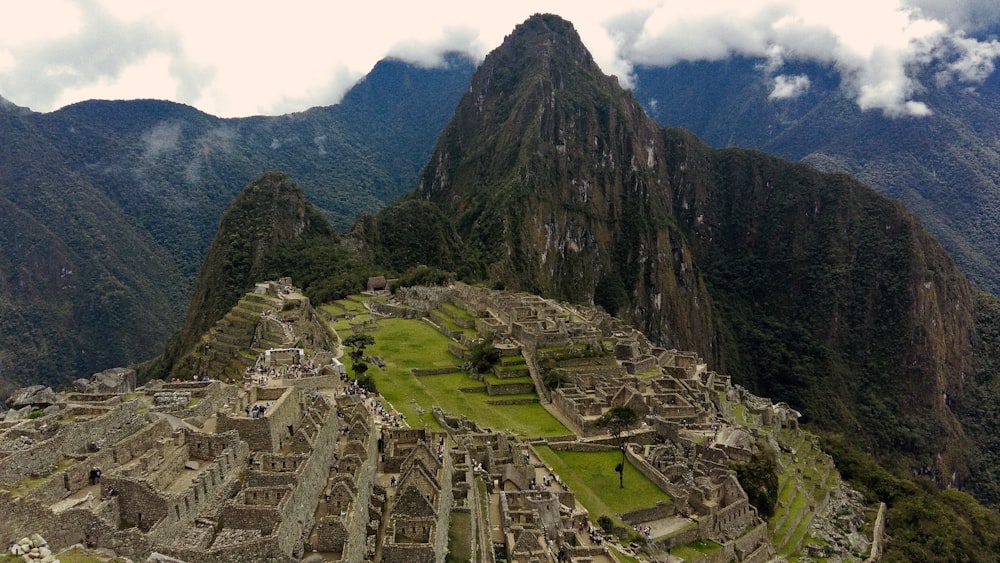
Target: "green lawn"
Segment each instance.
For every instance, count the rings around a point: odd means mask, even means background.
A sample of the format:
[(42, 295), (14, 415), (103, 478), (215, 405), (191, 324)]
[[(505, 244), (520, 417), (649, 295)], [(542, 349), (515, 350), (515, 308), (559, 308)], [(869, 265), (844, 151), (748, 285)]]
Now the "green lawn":
[(595, 521), (600, 515), (606, 515), (616, 520), (618, 514), (652, 506), (658, 501), (671, 498), (629, 463), (625, 464), (624, 481), (625, 489), (619, 488), (619, 478), (614, 469), (621, 459), (621, 455), (619, 451), (596, 452), (579, 452), (554, 450), (546, 446), (540, 446), (535, 448), (545, 462), (574, 492), (578, 501), (590, 512), (591, 519)]
[(677, 546), (669, 551), (672, 556), (679, 557), (689, 561), (700, 559), (706, 555), (710, 555), (720, 550), (721, 546), (719, 544), (707, 539), (699, 539), (681, 546)]
[(452, 562), (473, 561), (471, 549), (472, 536), (473, 532), (471, 522), (471, 514), (467, 512), (452, 511), (449, 526), (449, 536), (448, 551), (446, 562)]
[[(394, 407), (404, 413), (412, 427), (427, 425), (439, 428), (432, 414), (432, 408), (436, 405), (452, 416), (466, 416), (482, 426), (500, 430), (509, 430), (526, 437), (567, 435), (570, 431), (538, 404), (514, 405), (489, 405), (487, 401), (536, 397), (534, 394), (491, 397), (484, 393), (462, 393), (458, 388), (483, 386), (463, 372), (459, 371), (462, 361), (447, 350), (450, 340), (425, 322), (409, 319), (387, 318), (378, 320), (376, 329), (367, 333), (374, 337), (376, 343), (367, 349), (366, 355), (383, 357), (387, 365), (384, 370), (372, 365), (368, 373), (373, 376), (379, 391)], [(414, 376), (411, 370), (415, 368), (430, 369), (455, 367), (457, 372), (438, 375)], [(341, 340), (350, 334), (349, 329), (338, 329)]]

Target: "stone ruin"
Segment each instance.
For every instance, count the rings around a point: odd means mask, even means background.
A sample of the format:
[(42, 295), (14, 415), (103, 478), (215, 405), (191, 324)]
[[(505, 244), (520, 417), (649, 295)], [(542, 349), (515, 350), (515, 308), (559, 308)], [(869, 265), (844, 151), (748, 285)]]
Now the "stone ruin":
[[(409, 427), (380, 413), (379, 397), (346, 388), (339, 373), (270, 382), (174, 379), (136, 388), (127, 371), (108, 370), (69, 393), (32, 389), (23, 397), (45, 395), (43, 416), (0, 421), (0, 502), (11, 509), (0, 512), (0, 541), (12, 542), (41, 533), (54, 551), (78, 544), (110, 550), (135, 560), (203, 562), (246, 561), (381, 561), (391, 563), (443, 562), (449, 552), (449, 530), (455, 521), (468, 526), (468, 552), (475, 561), (556, 561), (560, 552), (573, 561), (611, 562), (604, 539), (575, 495), (541, 459), (532, 443), (435, 409), (434, 415), (444, 432)], [(632, 464), (669, 495), (670, 500), (620, 517), (627, 524), (659, 530), (648, 548), (658, 553), (697, 539), (711, 539), (723, 547), (713, 561), (765, 561), (775, 555), (765, 525), (729, 466), (750, 460), (764, 436), (731, 421), (737, 404), (775, 428), (796, 428), (798, 413), (785, 404), (758, 398), (707, 367), (696, 354), (656, 347), (640, 334), (599, 311), (569, 306), (527, 295), (457, 286), (452, 288), (399, 288), (396, 301), (380, 301), (380, 314), (424, 314), (447, 301), (471, 313), (477, 332), (492, 334), (526, 364), (523, 369), (541, 390), (543, 371), (558, 376), (559, 387), (539, 394), (575, 434), (547, 442), (551, 448), (590, 451), (616, 449), (595, 421), (612, 407), (628, 405), (641, 420), (628, 434), (626, 453)], [(288, 283), (258, 285), (259, 295), (298, 297)], [(335, 335), (313, 337), (314, 344), (336, 341)], [(293, 330), (285, 340), (303, 342)]]

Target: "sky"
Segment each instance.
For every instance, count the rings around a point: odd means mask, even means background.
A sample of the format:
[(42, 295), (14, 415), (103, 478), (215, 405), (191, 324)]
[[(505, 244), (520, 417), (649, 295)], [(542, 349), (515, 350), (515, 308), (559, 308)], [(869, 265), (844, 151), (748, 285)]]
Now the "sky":
[(990, 30), (1000, 30), (1000, 2), (993, 0), (622, 0), (596, 3), (573, 0), (510, 0), (478, 2), (442, 0), (288, 1), (228, 0), (31, 0), (0, 3), (0, 96), (15, 104), (45, 113), (82, 100), (155, 98), (182, 102), (219, 117), (284, 114), (335, 103), (380, 60), (388, 55), (426, 66), (442, 64), (441, 53), (455, 49), (480, 60), (519, 23), (538, 12), (555, 13), (572, 22), (600, 67), (631, 87), (635, 65), (666, 66), (680, 61), (719, 60), (738, 55), (760, 59), (759, 72), (772, 83), (771, 99), (793, 98), (810, 90), (809, 77), (783, 72), (790, 61), (817, 61), (831, 65), (840, 73), (845, 92), (859, 107), (893, 116), (925, 116), (934, 110), (919, 99), (921, 92), (944, 83), (960, 83), (976, 89), (994, 70), (1000, 53), (1000, 41), (988, 39)]

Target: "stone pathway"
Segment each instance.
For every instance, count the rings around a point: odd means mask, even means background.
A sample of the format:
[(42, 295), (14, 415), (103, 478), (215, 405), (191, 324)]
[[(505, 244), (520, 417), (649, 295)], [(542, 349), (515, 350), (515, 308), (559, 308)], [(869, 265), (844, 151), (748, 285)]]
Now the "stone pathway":
[(51, 505), (52, 511), (58, 513), (81, 505), (85, 508), (92, 508), (85, 503), (88, 492), (93, 495), (92, 505), (96, 505), (100, 502), (101, 486), (99, 485), (89, 485), (75, 492), (68, 497)]

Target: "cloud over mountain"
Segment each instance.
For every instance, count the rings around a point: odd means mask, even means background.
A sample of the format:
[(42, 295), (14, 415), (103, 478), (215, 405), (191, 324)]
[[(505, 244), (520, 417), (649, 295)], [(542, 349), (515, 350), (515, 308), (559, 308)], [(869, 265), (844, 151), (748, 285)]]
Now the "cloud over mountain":
[(952, 82), (978, 84), (994, 71), (1000, 44), (988, 34), (1000, 24), (1000, 5), (991, 0), (851, 0), (835, 3), (804, 0), (716, 0), (709, 2), (626, 0), (598, 5), (559, 0), (472, 4), (449, 0), (411, 4), (301, 2), (289, 7), (253, 4), (237, 9), (223, 3), (98, 0), (51, 0), (8, 5), (0, 21), (0, 94), (18, 104), (44, 112), (81, 99), (154, 97), (187, 103), (220, 116), (285, 113), (335, 102), (382, 57), (393, 56), (426, 66), (442, 65), (445, 51), (459, 51), (481, 59), (516, 24), (535, 11), (556, 13), (572, 22), (601, 68), (630, 86), (634, 65), (664, 66), (681, 61), (720, 60), (736, 55), (763, 59), (762, 72), (775, 82), (774, 98), (801, 93), (804, 85), (785, 70), (786, 62), (813, 61), (831, 65), (840, 73), (846, 93), (861, 107), (893, 116), (920, 116), (934, 111), (919, 99), (922, 89)]
[(977, 23), (977, 30), (985, 25), (982, 20), (971, 21), (976, 13), (997, 21), (1000, 11), (978, 1), (946, 3), (957, 8), (949, 13), (943, 2), (887, 0), (842, 3), (796, 2), (787, 0), (723, 1), (707, 3), (664, 2), (648, 11), (634, 11), (631, 18), (619, 18), (611, 31), (618, 39), (622, 58), (638, 65), (667, 66), (681, 61), (720, 60), (736, 55), (767, 59), (761, 70), (778, 75), (774, 98), (786, 97), (791, 92), (789, 78), (781, 78), (780, 72), (788, 61), (813, 61), (832, 65), (839, 71), (848, 94), (863, 109), (879, 110), (890, 116), (923, 116), (933, 111), (917, 98), (924, 85), (918, 77), (930, 69), (939, 79), (978, 83), (993, 72), (995, 59), (1000, 53), (1000, 44), (994, 39), (977, 39), (970, 33), (972, 23)]

